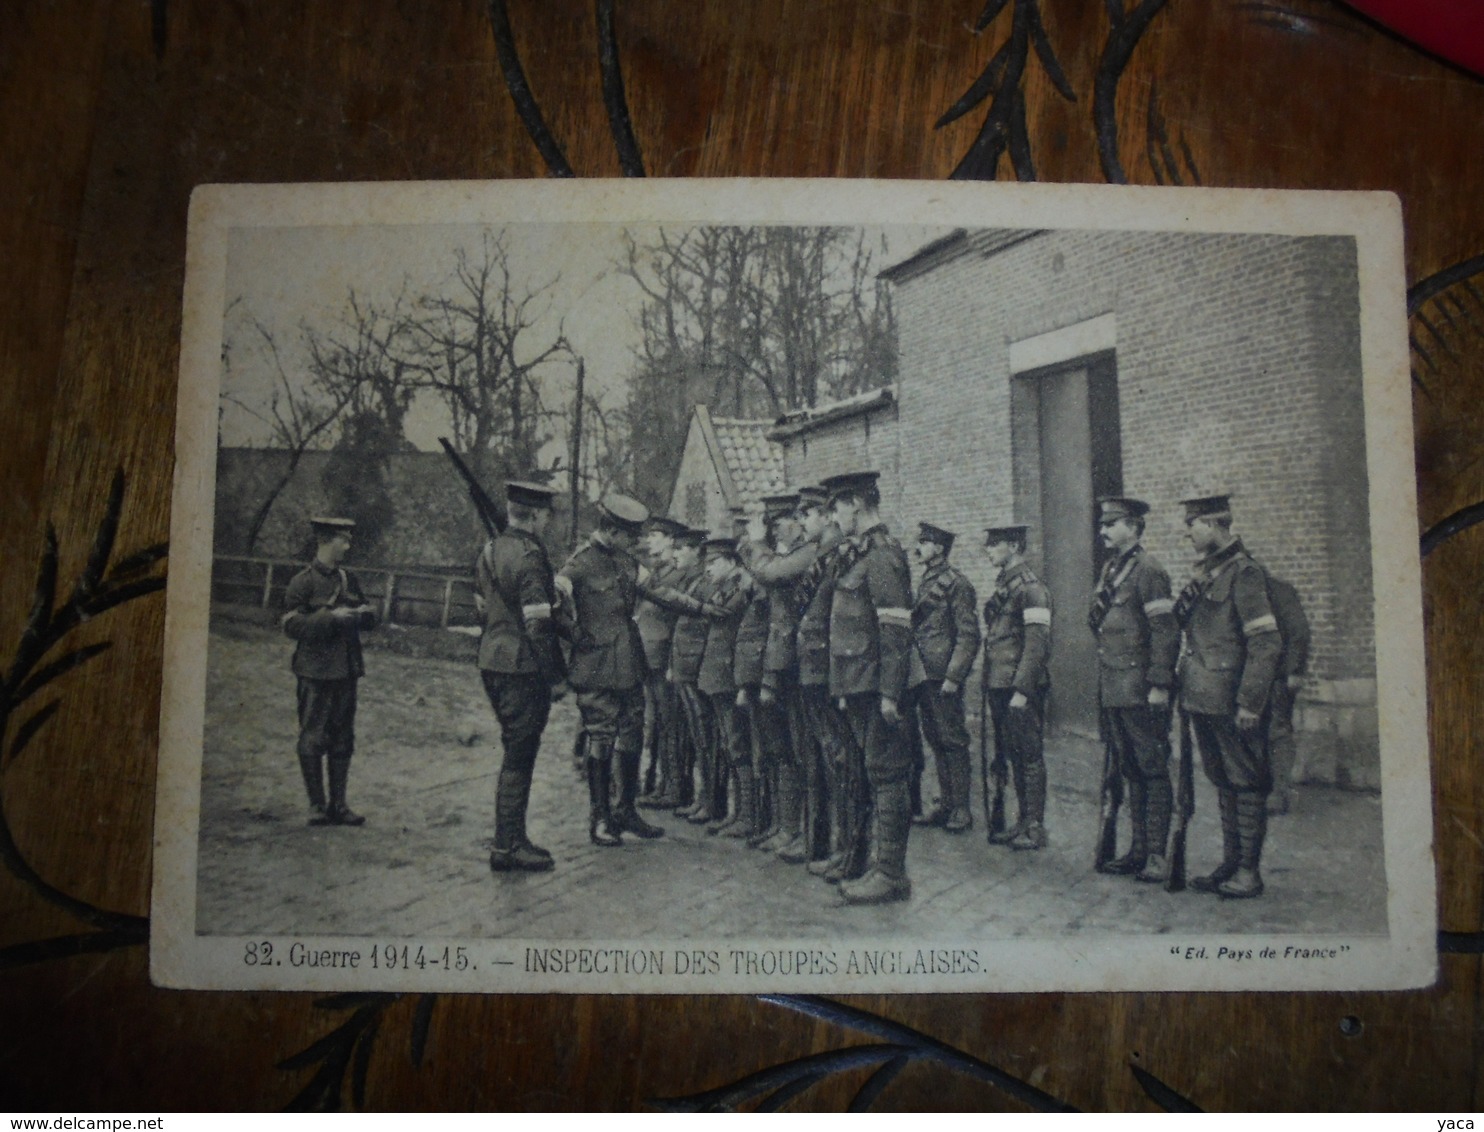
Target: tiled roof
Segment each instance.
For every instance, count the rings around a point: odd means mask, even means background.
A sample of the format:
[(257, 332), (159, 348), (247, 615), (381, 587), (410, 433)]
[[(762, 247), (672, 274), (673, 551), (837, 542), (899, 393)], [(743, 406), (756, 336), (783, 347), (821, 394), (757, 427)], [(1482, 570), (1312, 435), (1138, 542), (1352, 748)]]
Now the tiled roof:
[(741, 505), (750, 507), (766, 496), (782, 492), (787, 485), (782, 446), (766, 437), (766, 432), (773, 426), (771, 421), (719, 417), (713, 416), (711, 421), (720, 452), (740, 496)]

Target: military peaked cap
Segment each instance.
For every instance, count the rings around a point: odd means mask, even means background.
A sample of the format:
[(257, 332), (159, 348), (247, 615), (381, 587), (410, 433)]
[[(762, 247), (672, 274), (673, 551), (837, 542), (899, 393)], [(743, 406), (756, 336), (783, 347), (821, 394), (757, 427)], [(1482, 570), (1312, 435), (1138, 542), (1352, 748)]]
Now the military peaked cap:
[(646, 524), (646, 530), (663, 534), (673, 539), (679, 538), (687, 529), (685, 525), (670, 517), (656, 515), (650, 517)]
[(317, 534), (328, 535), (340, 533), (348, 534), (354, 530), (356, 525), (353, 519), (340, 517), (312, 517), (308, 520), (312, 528)]
[(638, 533), (650, 516), (648, 509), (639, 501), (618, 493), (610, 493), (602, 498), (599, 503), (599, 510), (620, 528), (632, 533)]
[(699, 548), (705, 543), (708, 537), (708, 532), (699, 528), (681, 527), (675, 537), (677, 543), (688, 546)]
[(798, 490), (799, 506), (804, 508), (821, 506), (828, 502), (829, 496), (828, 490), (820, 484), (802, 487)]
[(925, 541), (934, 543), (943, 547), (945, 551), (951, 550), (956, 538), (955, 534), (926, 522), (919, 522), (919, 541)]
[(821, 482), (831, 501), (843, 495), (854, 494), (876, 487), (880, 472), (872, 471), (859, 471), (829, 476)]
[(505, 485), (507, 501), (511, 504), (537, 508), (551, 508), (557, 490), (544, 483), (528, 480), (508, 480)]
[(769, 520), (793, 513), (800, 504), (800, 495), (796, 493), (783, 493), (764, 497), (761, 501), (764, 509), (764, 517)]
[(1108, 524), (1120, 519), (1129, 518), (1143, 518), (1150, 510), (1150, 505), (1144, 501), (1128, 497), (1103, 497), (1098, 502), (1100, 513), (1099, 519), (1101, 523)]
[(1217, 494), (1181, 500), (1182, 505), (1186, 508), (1185, 521), (1188, 523), (1197, 518), (1210, 519), (1231, 518), (1230, 494)]
[(1003, 542), (1023, 542), (1026, 538), (1028, 527), (1023, 524), (1008, 524), (987, 527), (985, 531), (986, 537), (986, 546), (991, 546)]
[(707, 555), (723, 554), (732, 557), (737, 557), (737, 539), (729, 537), (713, 537), (705, 539), (704, 550)]

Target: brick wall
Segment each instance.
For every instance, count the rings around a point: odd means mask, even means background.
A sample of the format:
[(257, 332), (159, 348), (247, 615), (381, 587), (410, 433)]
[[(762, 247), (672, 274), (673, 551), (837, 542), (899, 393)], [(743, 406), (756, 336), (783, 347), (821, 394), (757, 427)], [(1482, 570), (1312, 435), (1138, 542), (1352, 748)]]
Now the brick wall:
[(902, 504), (901, 446), (898, 437), (898, 407), (894, 403), (888, 407), (872, 409), (857, 415), (829, 422), (789, 438), (783, 442), (785, 466), (788, 484), (795, 487), (817, 483), (831, 475), (854, 471), (873, 470), (881, 471), (882, 515), (892, 532), (904, 538), (905, 522)]
[[(895, 286), (900, 340), (900, 512), (973, 536), (990, 519), (1011, 515), (1033, 524), (1039, 453), (1016, 449), (1015, 437), (1034, 436), (1035, 397), (1025, 393), (1034, 376), (1011, 378), (1009, 343), (1114, 313), (1124, 491), (1154, 504), (1145, 542), (1181, 585), (1192, 560), (1177, 500), (1195, 494), (1231, 490), (1237, 529), (1256, 556), (1299, 588), (1314, 630), (1315, 695), (1354, 701), (1374, 679), (1374, 640), (1354, 243), (1349, 238), (1062, 231), (1046, 233), (986, 256), (971, 234), (961, 254)], [(973, 537), (962, 542), (954, 558), (983, 592), (991, 579), (984, 555)], [(1088, 595), (1056, 595), (1060, 609), (1078, 617)]]

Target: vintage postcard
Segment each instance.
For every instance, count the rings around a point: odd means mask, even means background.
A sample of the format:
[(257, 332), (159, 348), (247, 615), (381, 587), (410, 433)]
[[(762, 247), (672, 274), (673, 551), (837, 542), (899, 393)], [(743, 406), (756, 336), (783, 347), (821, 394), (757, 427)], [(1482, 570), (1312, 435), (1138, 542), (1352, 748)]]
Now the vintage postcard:
[(1401, 218), (1394, 196), (1363, 194), (948, 183), (699, 180), (202, 186), (192, 199), (183, 330), (153, 894), (152, 977), (162, 985), (194, 988), (531, 992), (877, 992), (1404, 988), (1434, 980), (1436, 912)]

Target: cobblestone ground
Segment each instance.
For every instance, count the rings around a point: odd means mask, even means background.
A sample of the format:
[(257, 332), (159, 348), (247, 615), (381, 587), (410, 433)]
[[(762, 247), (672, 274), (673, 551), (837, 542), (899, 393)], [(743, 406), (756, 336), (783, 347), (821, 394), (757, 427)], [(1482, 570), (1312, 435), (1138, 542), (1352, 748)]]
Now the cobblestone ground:
[[(558, 865), (551, 873), (492, 875), (486, 864), (499, 755), (498, 731), (473, 666), (368, 650), (368, 674), (360, 686), (357, 753), (352, 767), (350, 803), (368, 819), (361, 828), (310, 828), (295, 756), (296, 724), (288, 642), (265, 630), (238, 628), (211, 635), (198, 871), (198, 932), (578, 939), (707, 938), (833, 938), (845, 932), (884, 939), (946, 932), (986, 939), (1084, 933), (1377, 932), (1386, 929), (1379, 798), (1321, 787), (1298, 788), (1292, 814), (1271, 820), (1263, 870), (1268, 894), (1253, 902), (1175, 893), (1092, 872), (1100, 753), (1087, 741), (1059, 738), (1048, 745), (1050, 847), (1038, 853), (1015, 853), (986, 844), (981, 821), (963, 836), (915, 828), (909, 848), (912, 901), (878, 908), (845, 908), (832, 887), (739, 841), (714, 838), (666, 813), (666, 838), (599, 850), (587, 841), (586, 793), (570, 762), (578, 715), (570, 701), (556, 705), (537, 767), (529, 819), (532, 838), (553, 851)], [(1197, 768), (1197, 813), (1188, 842), (1192, 875), (1210, 868), (1221, 855), (1212, 795)]]

